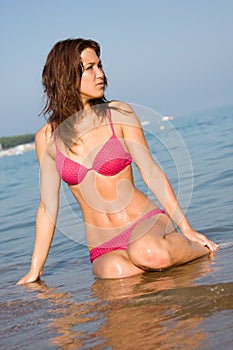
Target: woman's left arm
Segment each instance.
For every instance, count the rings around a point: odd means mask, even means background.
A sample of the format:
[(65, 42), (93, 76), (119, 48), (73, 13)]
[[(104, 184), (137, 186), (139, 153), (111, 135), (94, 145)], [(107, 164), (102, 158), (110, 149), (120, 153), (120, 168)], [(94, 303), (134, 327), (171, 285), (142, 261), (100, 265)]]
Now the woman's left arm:
[(141, 125), (132, 109), (131, 112), (125, 117), (126, 122), (121, 123), (125, 142), (127, 146), (128, 150), (137, 166), (144, 181), (171, 219), (179, 228), (182, 233), (189, 239), (209, 248), (210, 251), (214, 251), (218, 248), (216, 244), (203, 235), (193, 230), (178, 202), (173, 190), (167, 177), (160, 167), (156, 163), (153, 159), (145, 138)]

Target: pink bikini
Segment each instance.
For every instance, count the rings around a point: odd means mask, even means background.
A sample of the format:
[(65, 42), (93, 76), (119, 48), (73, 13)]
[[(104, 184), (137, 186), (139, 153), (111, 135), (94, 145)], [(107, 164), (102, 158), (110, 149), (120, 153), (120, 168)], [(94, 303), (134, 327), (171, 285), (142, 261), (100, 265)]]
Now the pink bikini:
[[(107, 108), (107, 114), (112, 131), (112, 135), (106, 142), (97, 154), (93, 162), (92, 167), (88, 168), (77, 162), (65, 156), (59, 149), (56, 142), (56, 138), (54, 138), (56, 149), (56, 167), (61, 179), (69, 185), (78, 185), (83, 181), (87, 173), (91, 170), (95, 171), (100, 174), (106, 176), (113, 176), (119, 173), (133, 162), (129, 153), (125, 151), (124, 147), (116, 136), (111, 118), (110, 110)], [(127, 250), (130, 236), (134, 228), (142, 221), (154, 215), (166, 213), (160, 209), (155, 209), (147, 213), (121, 233), (110, 240), (91, 250), (90, 253), (90, 257), (91, 263), (100, 256), (111, 251), (120, 249)]]
[(70, 185), (76, 185), (81, 183), (84, 179), (87, 173), (91, 170), (93, 170), (102, 175), (107, 176), (113, 176), (117, 174), (131, 164), (132, 159), (129, 153), (125, 151), (123, 146), (115, 134), (113, 126), (109, 109), (107, 109), (107, 114), (110, 124), (112, 132), (112, 135), (106, 142), (97, 154), (90, 169), (69, 158), (64, 155), (58, 148), (56, 141), (56, 164), (57, 170), (60, 176), (64, 181)]
[(94, 248), (90, 251), (90, 261), (93, 262), (94, 260), (102, 255), (112, 251), (121, 249), (124, 250), (128, 250), (128, 245), (130, 237), (131, 234), (135, 227), (141, 222), (155, 215), (160, 214), (165, 214), (165, 212), (158, 208), (147, 213), (135, 222), (129, 227), (116, 236), (100, 245)]

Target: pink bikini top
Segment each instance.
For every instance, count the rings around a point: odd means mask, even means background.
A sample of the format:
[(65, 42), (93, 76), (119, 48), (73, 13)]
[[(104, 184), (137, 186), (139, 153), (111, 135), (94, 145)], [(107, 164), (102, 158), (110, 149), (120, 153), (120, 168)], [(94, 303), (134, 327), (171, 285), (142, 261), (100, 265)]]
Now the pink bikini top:
[(93, 170), (102, 175), (107, 176), (113, 176), (117, 174), (131, 164), (132, 159), (129, 153), (125, 151), (123, 146), (115, 134), (111, 117), (110, 111), (111, 110), (107, 109), (107, 114), (110, 124), (112, 132), (112, 135), (106, 142), (97, 154), (94, 159), (92, 167), (88, 168), (77, 162), (65, 156), (59, 149), (56, 142), (55, 137), (54, 139), (56, 147), (56, 166), (58, 173), (64, 182), (70, 185), (76, 185), (81, 183), (85, 177), (89, 170)]

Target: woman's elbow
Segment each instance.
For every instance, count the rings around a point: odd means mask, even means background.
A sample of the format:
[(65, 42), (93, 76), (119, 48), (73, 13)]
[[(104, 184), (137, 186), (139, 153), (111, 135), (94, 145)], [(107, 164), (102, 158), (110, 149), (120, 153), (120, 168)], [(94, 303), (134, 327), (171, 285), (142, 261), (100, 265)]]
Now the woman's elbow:
[(159, 167), (155, 164), (150, 164), (149, 166), (145, 166), (142, 168), (140, 170), (141, 175), (143, 180), (148, 187), (151, 187), (151, 184), (158, 183), (161, 185), (165, 185), (167, 179), (165, 174), (160, 167)]

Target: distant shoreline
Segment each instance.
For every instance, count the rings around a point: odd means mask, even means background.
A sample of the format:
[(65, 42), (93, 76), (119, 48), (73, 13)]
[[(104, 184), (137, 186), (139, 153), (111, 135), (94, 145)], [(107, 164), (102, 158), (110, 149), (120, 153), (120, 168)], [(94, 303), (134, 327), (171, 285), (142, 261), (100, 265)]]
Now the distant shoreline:
[(0, 158), (8, 156), (19, 155), (21, 155), (25, 153), (26, 152), (30, 151), (35, 150), (35, 144), (34, 142), (30, 142), (32, 143), (20, 144), (14, 147), (12, 147), (5, 149), (1, 149), (0, 152)]
[(22, 135), (10, 136), (4, 137), (0, 137), (0, 151), (4, 151), (8, 149), (13, 148), (17, 146), (34, 143), (35, 138), (35, 134), (26, 134)]

